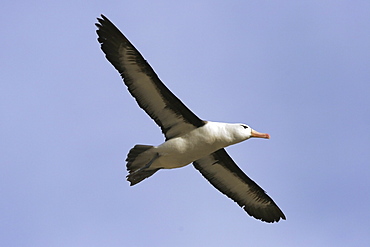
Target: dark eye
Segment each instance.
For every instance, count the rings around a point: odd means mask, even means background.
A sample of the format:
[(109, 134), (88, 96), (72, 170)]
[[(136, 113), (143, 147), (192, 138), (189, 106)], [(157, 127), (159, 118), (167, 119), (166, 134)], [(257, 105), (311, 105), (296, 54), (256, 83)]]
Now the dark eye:
[(247, 129), (249, 127), (246, 125), (240, 125), (245, 129)]

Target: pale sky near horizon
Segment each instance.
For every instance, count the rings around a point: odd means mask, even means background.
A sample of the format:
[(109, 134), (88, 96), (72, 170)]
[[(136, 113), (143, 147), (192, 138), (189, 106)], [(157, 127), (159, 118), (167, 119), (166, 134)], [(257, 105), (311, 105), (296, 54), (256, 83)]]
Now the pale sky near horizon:
[[(55, 2), (35, 1), (9, 1), (2, 5), (2, 16), (0, 106), (0, 246), (130, 246), (134, 247), (159, 246), (367, 246), (370, 241), (370, 165), (370, 14), (370, 1), (156, 1), (66, 1)], [(149, 62), (162, 80), (201, 119), (214, 121), (247, 123), (256, 130), (271, 134), (271, 140), (252, 139), (226, 149), (243, 171), (269, 194), (284, 212), (288, 220), (273, 224), (263, 223), (249, 216), (236, 204), (216, 190), (192, 166), (160, 172), (132, 188), (126, 180), (125, 157), (130, 148), (136, 144), (159, 144), (164, 140), (159, 128), (137, 105), (124, 86), (119, 75), (105, 58), (96, 39), (96, 17), (105, 14), (128, 38)]]

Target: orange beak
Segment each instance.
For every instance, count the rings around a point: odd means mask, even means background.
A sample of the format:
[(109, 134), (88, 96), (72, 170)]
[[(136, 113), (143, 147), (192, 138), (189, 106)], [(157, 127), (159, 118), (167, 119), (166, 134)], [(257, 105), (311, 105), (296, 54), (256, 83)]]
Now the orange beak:
[(270, 135), (265, 133), (260, 133), (252, 129), (251, 133), (251, 137), (261, 138), (270, 139)]

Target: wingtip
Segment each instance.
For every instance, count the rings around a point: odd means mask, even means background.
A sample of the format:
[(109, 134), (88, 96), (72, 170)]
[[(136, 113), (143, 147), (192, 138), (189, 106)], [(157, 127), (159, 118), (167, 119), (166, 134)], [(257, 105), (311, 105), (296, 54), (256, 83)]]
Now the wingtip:
[(259, 215), (261, 216), (257, 217), (253, 215), (250, 215), (253, 217), (267, 223), (276, 223), (280, 221), (281, 220), (286, 220), (286, 217), (282, 211), (276, 206), (275, 210), (266, 212), (265, 211), (264, 215)]
[(263, 206), (243, 205), (238, 204), (246, 211), (248, 215), (256, 219), (266, 223), (272, 223), (279, 222), (282, 218), (282, 220), (286, 220), (286, 217), (282, 211), (276, 204), (267, 194), (268, 193), (264, 192), (264, 196), (268, 198), (270, 201), (266, 204)]
[(100, 14), (100, 17), (96, 18), (99, 20), (106, 20), (107, 18), (104, 14)]
[(111, 21), (103, 14), (101, 14), (100, 17), (98, 17), (96, 18), (98, 22), (94, 24), (96, 25), (95, 26), (99, 28), (100, 29), (104, 23), (105, 22), (111, 23)]

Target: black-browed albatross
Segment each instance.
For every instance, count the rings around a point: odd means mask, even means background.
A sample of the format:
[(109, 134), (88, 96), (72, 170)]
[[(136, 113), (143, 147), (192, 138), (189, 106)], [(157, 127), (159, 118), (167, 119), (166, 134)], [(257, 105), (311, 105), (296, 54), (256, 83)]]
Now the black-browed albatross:
[(270, 138), (268, 134), (260, 133), (243, 124), (234, 124), (214, 122), (201, 120), (180, 101), (161, 81), (151, 67), (139, 52), (109, 19), (102, 15), (96, 24), (99, 43), (108, 61), (117, 69), (129, 91), (136, 100), (139, 106), (158, 124), (166, 138), (165, 142), (157, 146), (141, 145), (135, 145), (128, 154), (126, 161), (129, 174), (126, 178), (132, 186), (149, 177), (159, 170), (182, 167), (191, 163), (211, 184), (224, 194), (233, 200), (250, 215), (265, 222), (277, 222), (281, 219), (286, 219), (284, 214), (264, 190), (260, 187), (241, 170), (226, 152), (224, 148), (230, 145), (238, 143), (253, 137)]

